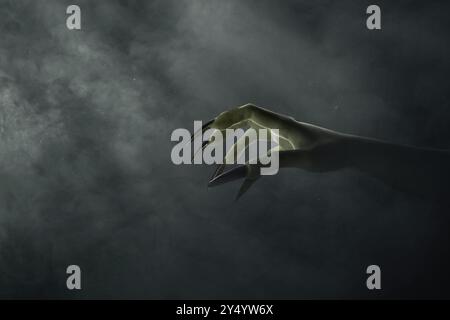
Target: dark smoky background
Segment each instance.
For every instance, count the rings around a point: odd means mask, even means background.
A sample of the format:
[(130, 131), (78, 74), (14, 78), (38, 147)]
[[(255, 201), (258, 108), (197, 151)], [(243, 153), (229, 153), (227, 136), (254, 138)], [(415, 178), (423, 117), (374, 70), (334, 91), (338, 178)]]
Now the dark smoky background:
[[(0, 1), (0, 298), (363, 298), (448, 297), (447, 250), (443, 239), (449, 227), (439, 219), (448, 213), (448, 208), (406, 196), (362, 174), (348, 170), (323, 174), (284, 170), (276, 176), (262, 179), (239, 202), (234, 201), (239, 182), (208, 190), (207, 181), (214, 168), (205, 166), (176, 166), (172, 164), (170, 134), (175, 128), (192, 128), (194, 120), (208, 120), (227, 109), (250, 102), (334, 130), (420, 146), (450, 148), (449, 69), (449, 3), (444, 1), (376, 1), (382, 11), (382, 31), (368, 31), (365, 25), (368, 1), (292, 1), (244, 0), (76, 1), (82, 12), (82, 31), (68, 31), (65, 10), (74, 1)], [(366, 289), (366, 266), (378, 263), (382, 271), (382, 291), (373, 292)], [(82, 291), (66, 290), (66, 266), (76, 264), (82, 268)]]

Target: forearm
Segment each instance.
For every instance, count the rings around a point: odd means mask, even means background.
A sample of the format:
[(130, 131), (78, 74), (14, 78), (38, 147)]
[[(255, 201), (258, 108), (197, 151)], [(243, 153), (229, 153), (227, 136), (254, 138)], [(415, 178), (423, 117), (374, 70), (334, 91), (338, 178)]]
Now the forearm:
[(347, 166), (360, 170), (398, 189), (432, 199), (438, 200), (445, 199), (450, 195), (450, 152), (443, 150), (420, 148), (394, 144), (366, 138), (344, 135), (343, 141), (346, 163)]

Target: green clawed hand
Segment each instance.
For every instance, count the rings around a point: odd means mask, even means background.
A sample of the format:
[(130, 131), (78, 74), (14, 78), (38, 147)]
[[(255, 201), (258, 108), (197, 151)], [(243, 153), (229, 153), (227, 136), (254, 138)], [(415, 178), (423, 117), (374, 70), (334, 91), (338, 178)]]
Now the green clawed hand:
[[(342, 140), (344, 136), (336, 132), (305, 123), (299, 122), (294, 119), (251, 104), (247, 104), (222, 113), (204, 125), (201, 131), (194, 133), (193, 137), (210, 129), (218, 130), (224, 134), (227, 129), (236, 129), (241, 128), (245, 130), (254, 129), (257, 133), (259, 129), (278, 130), (278, 145), (276, 149), (279, 155), (280, 167), (296, 167), (314, 171), (326, 171), (343, 166), (337, 147)], [(224, 172), (226, 164), (232, 163), (232, 159), (240, 146), (246, 149), (254, 142), (250, 139), (245, 139), (246, 134), (236, 141), (228, 151), (222, 164), (218, 165), (208, 185), (213, 186), (238, 179), (245, 178), (238, 195), (238, 199), (260, 176), (260, 163), (252, 164), (248, 160), (245, 164)], [(202, 149), (206, 148), (214, 140), (211, 139), (202, 144)], [(321, 159), (316, 159), (319, 154)]]

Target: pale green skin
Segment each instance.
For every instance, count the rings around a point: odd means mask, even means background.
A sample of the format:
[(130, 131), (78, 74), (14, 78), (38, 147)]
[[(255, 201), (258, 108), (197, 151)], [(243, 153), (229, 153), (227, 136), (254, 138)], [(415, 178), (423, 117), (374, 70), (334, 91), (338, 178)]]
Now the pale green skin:
[[(203, 131), (209, 128), (217, 129), (222, 131), (228, 128), (234, 129), (242, 127), (278, 129), (280, 137), (279, 146), (280, 168), (293, 167), (316, 172), (324, 172), (346, 168), (352, 168), (360, 170), (379, 179), (395, 188), (438, 201), (446, 200), (450, 189), (450, 152), (446, 150), (440, 150), (400, 145), (363, 137), (341, 133), (306, 123), (300, 122), (291, 117), (279, 114), (251, 104), (247, 104), (222, 113), (206, 126)], [(238, 195), (241, 196), (259, 177), (259, 166), (247, 164), (243, 167), (224, 172), (224, 165), (218, 167), (210, 182), (211, 186), (246, 177)]]

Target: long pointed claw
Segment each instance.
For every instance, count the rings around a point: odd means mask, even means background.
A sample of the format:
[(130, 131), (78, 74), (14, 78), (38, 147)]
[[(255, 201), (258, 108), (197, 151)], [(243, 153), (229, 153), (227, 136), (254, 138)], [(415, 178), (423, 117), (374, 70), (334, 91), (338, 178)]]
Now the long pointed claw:
[(207, 128), (208, 130), (209, 125), (213, 123), (215, 119), (211, 119), (213, 120), (210, 120), (203, 124), (202, 128), (200, 129), (202, 130), (198, 130), (191, 135), (191, 143), (197, 135), (201, 132), (203, 134), (206, 130)]
[(244, 193), (248, 191), (251, 186), (255, 183), (257, 179), (254, 179), (246, 178), (242, 184), (237, 195), (235, 199), (236, 201), (243, 196)]
[(211, 176), (210, 180), (212, 180), (219, 175), (223, 173), (224, 170), (226, 165), (225, 164), (221, 164), (217, 166), (212, 176)]
[(212, 187), (225, 183), (239, 179), (246, 177), (247, 173), (247, 169), (246, 165), (243, 165), (236, 167), (229, 170), (221, 174), (209, 181), (208, 186), (208, 187)]

